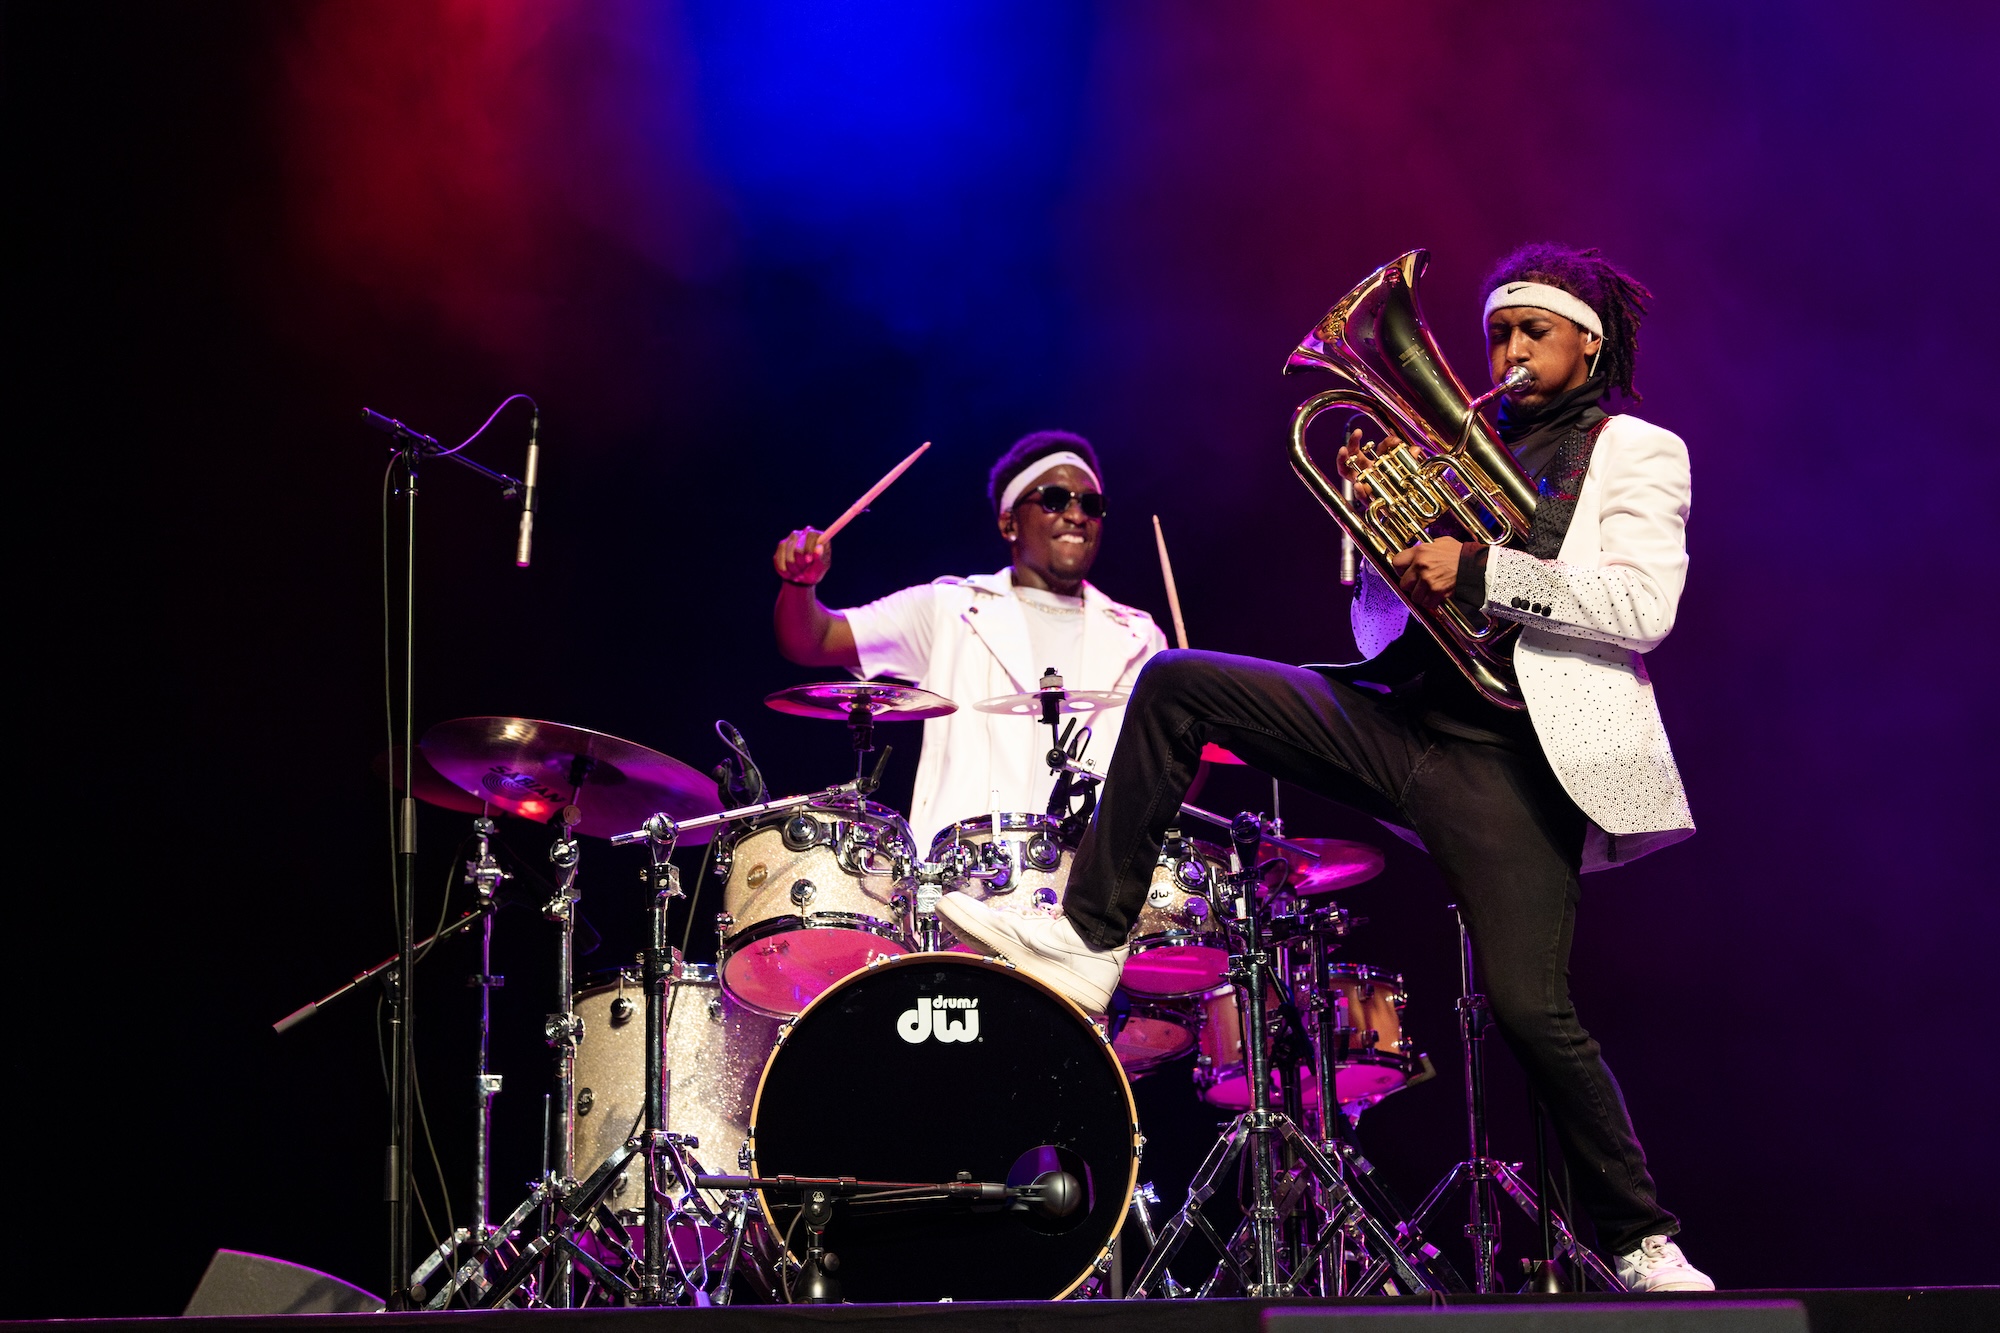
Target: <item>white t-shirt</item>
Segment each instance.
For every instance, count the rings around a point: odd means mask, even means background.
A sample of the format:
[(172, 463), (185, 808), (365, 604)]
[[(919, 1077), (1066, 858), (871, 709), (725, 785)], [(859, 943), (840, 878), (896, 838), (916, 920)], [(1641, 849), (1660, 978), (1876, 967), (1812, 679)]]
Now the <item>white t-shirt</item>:
[[(1032, 813), (1044, 811), (1053, 782), (1044, 760), (1050, 737), (1036, 719), (979, 712), (973, 705), (1000, 696), (1033, 692), (1045, 667), (1056, 666), (1069, 689), (1130, 690), (1143, 663), (1166, 646), (1164, 636), (1145, 612), (1113, 602), (1088, 582), (1080, 599), (1013, 586), (1010, 569), (993, 574), (939, 579), (843, 612), (853, 632), (863, 678), (892, 674), (952, 700), (960, 708), (948, 717), (927, 721), (909, 820), (922, 851), (935, 833), (950, 823), (990, 812), (996, 789), (1003, 811)], [(1107, 767), (1124, 709), (1110, 708), (1089, 719), (1094, 732), (1084, 762), (1102, 772)]]

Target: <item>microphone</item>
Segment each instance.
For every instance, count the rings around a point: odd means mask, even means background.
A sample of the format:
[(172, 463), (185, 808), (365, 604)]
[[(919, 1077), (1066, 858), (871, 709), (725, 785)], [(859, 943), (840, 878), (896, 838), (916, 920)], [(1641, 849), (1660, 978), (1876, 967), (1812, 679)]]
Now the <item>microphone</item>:
[(734, 759), (725, 759), (714, 772), (718, 787), (718, 793), (725, 805), (743, 806), (758, 804), (765, 792), (765, 783), (741, 733), (728, 720), (718, 719), (714, 728), (718, 737), (734, 754)]
[(531, 433), (525, 470), (523, 507), (520, 521), (516, 557), (517, 567), (528, 567), (530, 563), (533, 526), (538, 504), (537, 492), (539, 453), (538, 437), (539, 425), (539, 410), (536, 406), (531, 417)]

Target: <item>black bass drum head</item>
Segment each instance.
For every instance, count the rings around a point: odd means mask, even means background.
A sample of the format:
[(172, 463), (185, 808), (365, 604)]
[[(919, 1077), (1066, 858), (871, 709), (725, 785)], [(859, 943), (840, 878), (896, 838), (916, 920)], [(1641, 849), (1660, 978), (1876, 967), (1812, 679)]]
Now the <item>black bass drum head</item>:
[[(752, 1114), (754, 1173), (916, 1182), (1029, 1180), (1045, 1171), (1066, 1170), (1083, 1185), (1083, 1200), (1068, 1217), (938, 1202), (838, 1201), (823, 1241), (837, 1257), (841, 1300), (853, 1302), (1054, 1299), (1068, 1295), (1090, 1275), (1122, 1224), (1138, 1174), (1136, 1114), (1128, 1082), (1111, 1049), (1079, 1008), (1001, 964), (964, 954), (918, 954), (888, 960), (847, 978), (813, 1002), (793, 1023), (767, 1064)], [(766, 1190), (763, 1205), (781, 1238), (797, 1217), (796, 1196)], [(791, 1254), (807, 1252), (802, 1225), (791, 1233)]]

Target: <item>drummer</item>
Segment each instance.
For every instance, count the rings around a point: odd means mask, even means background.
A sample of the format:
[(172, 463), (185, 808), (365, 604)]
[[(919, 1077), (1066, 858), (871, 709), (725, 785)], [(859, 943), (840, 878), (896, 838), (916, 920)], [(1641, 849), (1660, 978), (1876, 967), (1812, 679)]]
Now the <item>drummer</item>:
[[(926, 722), (909, 823), (921, 849), (945, 825), (996, 809), (1009, 812), (1042, 813), (1054, 783), (1044, 760), (1049, 739), (1036, 718), (977, 711), (978, 702), (1035, 691), (1043, 670), (1054, 667), (1069, 690), (1129, 691), (1144, 663), (1167, 644), (1146, 612), (1115, 602), (1086, 580), (1102, 541), (1105, 510), (1101, 465), (1087, 440), (1065, 431), (1040, 431), (1021, 438), (995, 462), (987, 489), (1011, 562), (995, 573), (943, 577), (846, 610), (828, 610), (816, 594), (830, 567), (831, 545), (812, 527), (793, 532), (776, 547), (773, 566), (782, 581), (773, 620), (782, 655), (799, 665), (848, 668), (865, 679), (886, 675), (909, 680), (960, 705), (955, 714)], [(1111, 707), (1087, 716), (1093, 733), (1082, 762), (1101, 771), (1114, 749), (1123, 708)]]

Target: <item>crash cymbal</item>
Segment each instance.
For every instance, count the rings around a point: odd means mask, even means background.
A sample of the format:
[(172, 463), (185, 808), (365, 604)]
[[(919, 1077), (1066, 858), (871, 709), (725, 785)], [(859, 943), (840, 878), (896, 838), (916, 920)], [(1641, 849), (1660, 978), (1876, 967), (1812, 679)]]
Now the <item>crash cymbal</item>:
[(1266, 842), (1260, 849), (1260, 858), (1283, 857), (1294, 870), (1288, 885), (1294, 894), (1311, 895), (1334, 892), (1370, 880), (1381, 872), (1384, 866), (1383, 854), (1371, 845), (1342, 839), (1288, 837), (1287, 842), (1318, 854), (1317, 860), (1285, 847)]
[[(419, 744), (434, 768), (449, 782), (507, 812), (545, 823), (572, 803), (581, 813), (578, 832), (602, 838), (637, 829), (655, 812), (684, 820), (722, 810), (713, 780), (688, 765), (630, 741), (581, 728), (523, 718), (472, 717), (441, 723), (427, 731)], [(685, 846), (706, 842), (713, 832), (699, 829), (680, 839)]]
[(846, 681), (801, 684), (778, 691), (766, 697), (767, 707), (794, 716), (849, 721), (856, 707), (863, 706), (874, 721), (917, 721), (946, 716), (958, 707), (943, 696), (914, 687), (883, 682)]
[(1201, 754), (1201, 760), (1205, 762), (1242, 766), (1245, 762), (1228, 750), (1213, 743), (1206, 743)]
[[(1068, 691), (1059, 712), (1066, 714), (1089, 714), (1124, 705), (1129, 698), (1129, 691), (1100, 691), (1072, 689)], [(1021, 716), (1039, 719), (1041, 715), (1041, 699), (1039, 693), (1001, 695), (972, 705), (973, 710), (989, 714)]]
[[(419, 747), (415, 753), (413, 787), (416, 798), (422, 802), (453, 811), (477, 815), (485, 813), (487, 808), (484, 802), (462, 790), (439, 774)], [(377, 777), (398, 790), (403, 786), (402, 745), (376, 755), (370, 766)]]

